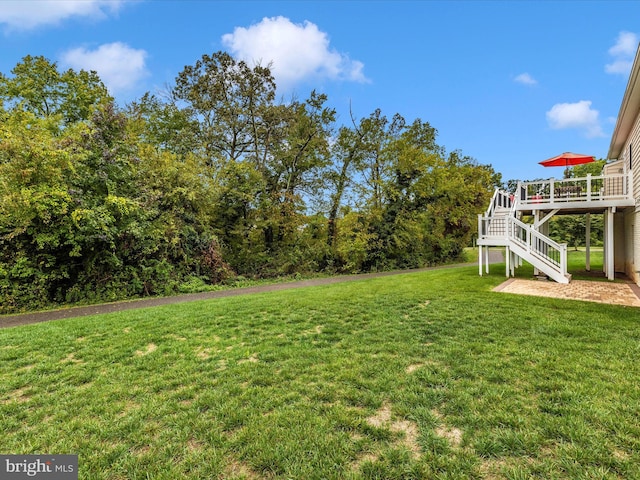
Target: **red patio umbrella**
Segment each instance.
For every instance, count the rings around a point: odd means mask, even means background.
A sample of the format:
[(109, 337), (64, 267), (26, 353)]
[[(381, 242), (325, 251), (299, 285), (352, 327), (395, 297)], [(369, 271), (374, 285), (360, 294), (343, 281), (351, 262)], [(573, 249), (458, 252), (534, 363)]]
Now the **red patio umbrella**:
[(565, 171), (564, 176), (568, 178), (568, 167), (571, 166), (583, 164), (590, 163), (595, 161), (595, 157), (587, 155), (573, 153), (569, 152), (566, 152), (562, 154), (542, 161), (538, 163), (546, 167), (561, 166), (565, 166)]
[(559, 166), (563, 166), (565, 167), (594, 162), (596, 157), (591, 156), (573, 153), (569, 152), (564, 153), (540, 162), (538, 163), (546, 167)]

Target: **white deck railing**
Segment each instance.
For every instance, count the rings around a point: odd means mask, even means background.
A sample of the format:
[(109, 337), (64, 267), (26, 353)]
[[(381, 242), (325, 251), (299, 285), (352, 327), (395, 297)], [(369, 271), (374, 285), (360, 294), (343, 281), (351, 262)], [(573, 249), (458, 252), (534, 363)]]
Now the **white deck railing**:
[(526, 224), (515, 218), (510, 217), (507, 226), (509, 230), (508, 236), (511, 240), (529, 253), (535, 256), (541, 261), (545, 263), (558, 272), (561, 276), (566, 276), (567, 272), (566, 257), (567, 259), (567, 245), (558, 243), (534, 229), (533, 225)]
[(620, 174), (596, 176), (589, 175), (580, 178), (556, 179), (528, 182), (519, 182), (516, 194), (521, 205), (532, 206), (540, 204), (576, 202), (590, 202), (624, 200), (633, 200), (632, 184), (631, 175), (626, 173)]
[(509, 246), (520, 256), (542, 270), (556, 280), (560, 281), (567, 276), (567, 245), (558, 243), (536, 230), (533, 225), (524, 223), (511, 215), (489, 216), (479, 215), (479, 239), (492, 244)]
[(507, 240), (507, 215), (493, 216), (485, 216), (479, 215), (478, 220), (479, 218), (478, 230), (480, 239), (486, 239), (488, 238), (502, 240)]
[(486, 212), (485, 211), (485, 216), (489, 217), (499, 208), (507, 209), (511, 209), (515, 199), (514, 195), (508, 193), (503, 190), (496, 188), (493, 195), (488, 208)]

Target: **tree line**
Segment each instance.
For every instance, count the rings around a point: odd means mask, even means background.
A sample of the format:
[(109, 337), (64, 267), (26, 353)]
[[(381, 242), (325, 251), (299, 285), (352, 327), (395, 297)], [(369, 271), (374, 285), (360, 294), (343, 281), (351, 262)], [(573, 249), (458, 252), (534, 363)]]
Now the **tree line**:
[(388, 117), (379, 110), (340, 126), (326, 96), (313, 90), (306, 99), (276, 100), (276, 84), (268, 67), (250, 66), (222, 51), (203, 57), (180, 72), (172, 89), (161, 96), (149, 93), (123, 107), (118, 107), (95, 72), (60, 71), (56, 63), (42, 57), (26, 56), (8, 75), (0, 74), (0, 311), (4, 313), (67, 303), (111, 300), (146, 295), (171, 294), (187, 288), (204, 288), (239, 276), (258, 278), (314, 272), (351, 273), (426, 266), (460, 259), (474, 232), (477, 214), (484, 209), (500, 177), (493, 169), (455, 151), (448, 153), (436, 143), (437, 130), (420, 118), (410, 122), (398, 114)]

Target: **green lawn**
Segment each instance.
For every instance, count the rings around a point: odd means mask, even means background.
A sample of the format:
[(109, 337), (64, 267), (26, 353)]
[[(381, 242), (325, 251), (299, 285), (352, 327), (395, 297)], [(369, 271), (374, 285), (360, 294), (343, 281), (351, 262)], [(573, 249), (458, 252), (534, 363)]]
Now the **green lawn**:
[[(577, 249), (569, 248), (567, 252), (567, 268), (569, 273), (572, 274), (572, 279), (577, 280), (595, 280), (608, 281), (603, 272), (603, 251), (601, 247), (596, 247), (591, 249), (590, 256), (590, 271), (586, 271), (586, 253), (584, 248)], [(533, 267), (525, 261), (523, 265), (515, 269), (515, 278), (533, 278)], [(478, 262), (478, 252), (477, 248), (469, 248), (464, 252), (469, 262)], [(505, 266), (503, 263), (501, 273), (505, 274)]]
[(370, 479), (501, 479), (621, 479), (640, 478), (640, 309), (494, 293), (490, 290), (504, 280), (504, 265), (494, 265), (489, 276), (479, 277), (475, 267), (436, 270), (327, 286), (169, 306), (39, 324), (0, 331), (0, 453), (78, 453), (81, 479), (213, 479), (217, 478)]

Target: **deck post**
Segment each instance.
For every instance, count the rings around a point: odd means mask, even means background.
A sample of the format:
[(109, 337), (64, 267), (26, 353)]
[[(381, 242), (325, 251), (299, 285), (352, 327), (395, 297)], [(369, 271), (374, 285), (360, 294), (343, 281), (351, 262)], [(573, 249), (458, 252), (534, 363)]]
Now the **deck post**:
[(485, 265), (486, 273), (489, 274), (489, 246), (486, 246), (485, 249)]
[(606, 231), (607, 231), (605, 248), (606, 252), (606, 274), (608, 280), (615, 280), (614, 249), (614, 209), (611, 207), (606, 210)]
[(510, 274), (513, 278), (515, 275), (515, 271), (517, 260), (517, 258), (514, 252), (511, 252), (511, 260), (510, 264), (511, 264)]
[(482, 276), (482, 261), (483, 247), (480, 243), (481, 237), (483, 237), (482, 224), (482, 215), (478, 213), (478, 246), (479, 250), (478, 255), (479, 269), (479, 275)]
[(507, 246), (506, 245), (505, 252), (506, 272), (506, 277), (510, 277), (510, 260), (511, 252), (509, 247)]
[(591, 226), (591, 222), (590, 213), (586, 213), (585, 228), (586, 226), (586, 237), (585, 241), (586, 247), (586, 253), (585, 268), (588, 273), (591, 269), (590, 262), (590, 244)]
[[(536, 226), (536, 229), (540, 221), (540, 212), (541, 211), (538, 210), (534, 211), (534, 226)], [(534, 276), (538, 276), (540, 272), (539, 271), (535, 266), (534, 268)], [(531, 242), (528, 242), (529, 245), (531, 245)]]
[(606, 209), (603, 213), (603, 253), (602, 270), (605, 275), (607, 270), (606, 264), (607, 260), (606, 250), (607, 242), (608, 242), (607, 237), (608, 232), (606, 227), (607, 223), (607, 211)]

